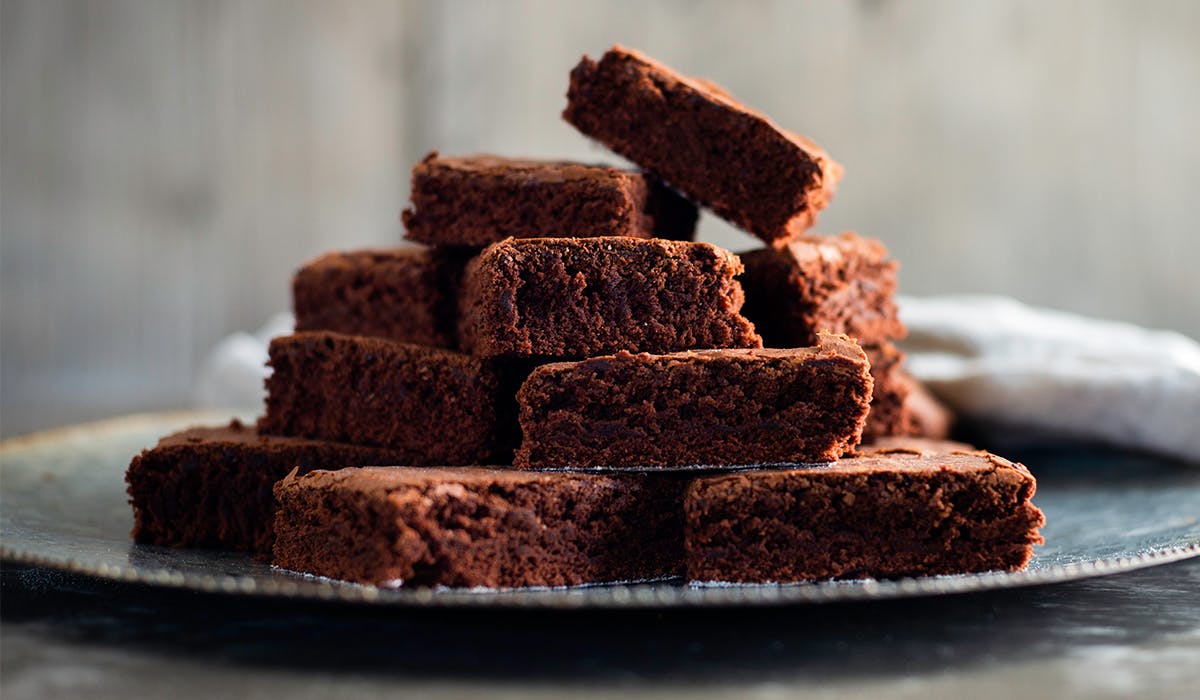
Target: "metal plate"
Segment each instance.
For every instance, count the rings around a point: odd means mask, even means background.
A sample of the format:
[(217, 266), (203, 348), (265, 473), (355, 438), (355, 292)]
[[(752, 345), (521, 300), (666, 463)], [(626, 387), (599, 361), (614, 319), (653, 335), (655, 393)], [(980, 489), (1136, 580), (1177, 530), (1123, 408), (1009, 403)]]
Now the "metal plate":
[(435, 589), (385, 589), (301, 576), (275, 570), (238, 553), (170, 549), (134, 544), (129, 537), (132, 521), (122, 477), (131, 457), (166, 433), (195, 424), (221, 424), (229, 415), (191, 412), (134, 416), (13, 439), (0, 445), (0, 555), (2, 559), (149, 585), (255, 596), (297, 597), (378, 605), (519, 608), (594, 608), (777, 605), (937, 595), (1052, 583), (1137, 569), (1200, 555), (1200, 470), (1149, 458), (1074, 449), (1021, 456), (1040, 481), (1035, 501), (1046, 513), (1045, 540), (1026, 572), (878, 580), (772, 585), (695, 586), (680, 582), (605, 585), (561, 589), (471, 590)]

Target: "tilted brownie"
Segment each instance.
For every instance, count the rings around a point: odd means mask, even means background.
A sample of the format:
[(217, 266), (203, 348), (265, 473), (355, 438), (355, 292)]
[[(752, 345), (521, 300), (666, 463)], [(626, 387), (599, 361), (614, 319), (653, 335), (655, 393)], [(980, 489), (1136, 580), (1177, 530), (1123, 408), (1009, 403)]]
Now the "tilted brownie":
[(874, 451), (825, 466), (773, 471), (761, 470), (695, 479), (686, 495), (686, 541), (688, 577), (697, 581), (778, 582), (831, 579), (888, 578), (1022, 569), (1030, 559), (1033, 545), (1043, 542), (1037, 530), (1044, 522), (1043, 514), (1031, 501), (1037, 483), (1025, 467), (984, 451), (961, 451), (912, 444)]
[(395, 467), (354, 469), (289, 476), (278, 484), (274, 564), (290, 570), (376, 585), (483, 587), (555, 586), (660, 578), (682, 574), (682, 493), (687, 481), (675, 475), (613, 475), (521, 472), (490, 468), (418, 469)]
[(258, 422), (260, 432), (402, 449), (420, 457), (422, 462), (446, 465), (487, 464), (502, 445), (497, 434), (497, 409), (501, 381), (492, 365), (454, 351), (368, 337), (322, 332), (307, 332), (273, 339), (269, 349), (269, 364), (274, 370), (267, 380), (266, 414)]
[(873, 380), (873, 389), (870, 409), (863, 432), (863, 442), (869, 442), (879, 437), (909, 435), (914, 429), (908, 405), (910, 385), (904, 378), (901, 367), (905, 356), (893, 343), (885, 341), (879, 344), (864, 346), (863, 349), (870, 363), (870, 370)]
[(458, 287), (469, 255), (466, 251), (412, 247), (387, 250), (365, 250), (327, 253), (305, 264), (296, 274), (293, 281), (293, 297), (297, 331), (332, 331), (346, 334), (375, 336), (436, 347), (455, 347)]
[(746, 298), (744, 313), (752, 321), (768, 347), (798, 347), (813, 344), (817, 332), (823, 330), (850, 335), (866, 347), (902, 337), (906, 334), (895, 301), (897, 263), (889, 258), (885, 247), (879, 242), (847, 232), (836, 236), (805, 235), (778, 249), (760, 249), (740, 254), (746, 270), (741, 279)]
[(192, 428), (162, 438), (155, 447), (136, 455), (128, 468), (126, 479), (135, 521), (133, 536), (137, 542), (165, 546), (233, 549), (270, 555), (273, 538), (274, 503), (272, 493), (274, 484), (293, 470), (331, 469), (376, 464), (418, 464), (420, 457), (409, 452), (295, 438), (257, 435), (254, 430), (235, 421), (226, 427)]
[(762, 341), (739, 311), (743, 302), (743, 290), (734, 278), (743, 268), (735, 255), (706, 243), (616, 237), (572, 238), (509, 239), (488, 247), (467, 268), (460, 303), (461, 315), (460, 340), (463, 350), (481, 357), (534, 357), (578, 359), (626, 350), (662, 353), (695, 348), (760, 347)]
[(564, 118), (582, 132), (663, 179), (713, 212), (771, 244), (797, 235), (814, 224), (817, 212), (827, 204), (841, 175), (841, 168), (814, 144), (777, 126), (763, 115), (744, 106), (711, 82), (688, 78), (635, 51), (615, 45), (597, 62), (585, 56), (571, 74)]
[(698, 213), (695, 206), (650, 175), (607, 167), (566, 162), (519, 160), (486, 155), (451, 158), (433, 152), (414, 167), (412, 178), (412, 207), (402, 214), (408, 239), (429, 244), (482, 247), (509, 237), (588, 237), (612, 235), (686, 240), (693, 237)]
[(621, 353), (572, 363), (547, 364), (535, 369), (518, 392), (522, 441), (514, 459), (514, 467), (542, 469), (632, 468), (639, 469), (819, 462), (832, 461), (859, 443), (871, 394), (871, 380), (864, 352), (845, 336), (821, 335), (818, 347), (803, 349), (702, 350), (663, 355)]

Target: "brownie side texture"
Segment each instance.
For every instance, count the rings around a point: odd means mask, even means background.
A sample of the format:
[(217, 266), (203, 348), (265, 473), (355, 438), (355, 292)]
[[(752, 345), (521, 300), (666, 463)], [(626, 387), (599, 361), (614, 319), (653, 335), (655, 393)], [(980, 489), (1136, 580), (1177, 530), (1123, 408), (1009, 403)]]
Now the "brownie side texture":
[(462, 465), (489, 463), (500, 444), (497, 435), (497, 407), (500, 382), (493, 365), (456, 352), (381, 339), (324, 332), (307, 332), (273, 339), (269, 349), (269, 364), (274, 369), (267, 381), (266, 412), (257, 425), (263, 434), (286, 435), (407, 450), (427, 463)]
[(411, 469), (401, 467), (355, 469), (288, 476), (275, 489), (278, 504), (274, 564), (287, 569), (375, 585), (483, 587), (558, 586), (679, 576), (682, 572), (682, 494), (687, 481), (675, 475), (614, 475), (518, 472), (502, 469)]
[(953, 432), (956, 421), (956, 415), (949, 407), (932, 394), (926, 386), (902, 369), (898, 373), (899, 380), (906, 385), (908, 390), (905, 400), (905, 411), (908, 416), (908, 432), (913, 435), (936, 439), (945, 439)]
[(697, 348), (761, 347), (761, 339), (740, 312), (744, 292), (734, 277), (743, 269), (736, 256), (711, 244), (623, 237), (511, 239), (487, 247), (467, 268), (460, 304), (461, 317), (460, 338), (463, 350), (481, 357), (534, 357), (578, 359), (622, 351), (662, 353)]
[(763, 115), (745, 107), (712, 82), (688, 78), (635, 51), (615, 45), (597, 62), (585, 56), (571, 73), (564, 118), (581, 132), (660, 177), (720, 216), (771, 244), (797, 235), (814, 224), (817, 212), (827, 204), (841, 175), (841, 167), (812, 142), (781, 129)]
[(685, 541), (689, 579), (701, 581), (773, 582), (832, 579), (887, 578), (1022, 569), (1030, 559), (1033, 545), (1043, 542), (1037, 530), (1045, 521), (1042, 513), (1031, 501), (1037, 483), (1025, 467), (986, 452), (926, 450), (903, 447), (845, 459), (827, 466), (775, 471), (754, 471), (696, 479), (687, 492)]
[(566, 162), (519, 160), (487, 155), (442, 158), (435, 150), (414, 167), (412, 177), (412, 207), (402, 213), (408, 239), (428, 244), (482, 247), (509, 237), (587, 237), (615, 235), (649, 238), (692, 239), (698, 214), (696, 207), (651, 175), (608, 167)]
[(885, 247), (879, 242), (847, 232), (836, 236), (805, 235), (778, 249), (760, 249), (740, 254), (746, 270), (741, 279), (745, 293), (744, 313), (753, 323), (768, 347), (801, 347), (813, 344), (817, 332), (823, 330), (850, 335), (866, 347), (902, 337), (906, 334), (895, 301), (897, 263), (889, 258)]
[(412, 247), (387, 250), (362, 250), (347, 252), (329, 252), (305, 264), (296, 274), (293, 281), (293, 297), (297, 331), (331, 331), (345, 334), (375, 336), (424, 345), (450, 348), (455, 346), (458, 289), (463, 270), (470, 256), (466, 251), (450, 249), (432, 249)]
[(953, 412), (932, 395), (923, 385), (904, 370), (903, 363), (905, 356), (893, 343), (886, 342), (863, 348), (870, 362), (874, 385), (871, 406), (863, 433), (863, 442), (870, 442), (889, 436), (921, 436), (933, 439), (947, 439), (951, 433), (956, 419)]
[(527, 469), (654, 468), (824, 462), (834, 460), (859, 442), (871, 393), (871, 380), (864, 352), (846, 337), (821, 334), (819, 346), (807, 349), (708, 350), (659, 355), (621, 353), (572, 363), (547, 364), (535, 369), (518, 393), (522, 440), (514, 458), (514, 466)]
[(271, 490), (276, 482), (298, 467), (300, 471), (380, 464), (413, 464), (415, 456), (407, 452), (304, 439), (257, 435), (254, 430), (235, 421), (226, 427), (194, 428), (163, 437), (156, 446), (134, 457), (125, 476), (134, 516), (133, 538), (140, 543), (177, 547), (216, 548), (246, 551), (269, 555), (273, 539), (274, 504)]
[(864, 351), (870, 363), (870, 370), (873, 380), (873, 391), (870, 409), (863, 432), (863, 441), (868, 442), (881, 437), (907, 435), (913, 432), (913, 423), (908, 404), (910, 385), (903, 377), (902, 364), (905, 356), (893, 343), (885, 341), (879, 344), (864, 346)]

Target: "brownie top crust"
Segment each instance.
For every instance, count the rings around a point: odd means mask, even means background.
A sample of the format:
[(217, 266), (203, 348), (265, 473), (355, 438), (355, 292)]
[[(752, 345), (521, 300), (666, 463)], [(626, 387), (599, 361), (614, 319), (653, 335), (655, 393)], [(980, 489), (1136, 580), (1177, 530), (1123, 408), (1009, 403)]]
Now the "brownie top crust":
[(876, 438), (868, 444), (860, 445), (856, 450), (857, 456), (868, 455), (906, 454), (921, 456), (935, 456), (956, 453), (975, 453), (981, 451), (973, 446), (966, 443), (950, 440), (916, 436), (890, 436)]
[[(419, 469), (399, 469), (383, 465), (333, 471), (319, 470), (300, 475), (292, 473), (280, 483), (282, 487), (302, 480), (305, 486), (316, 488), (342, 488), (362, 493), (386, 493), (396, 489), (440, 483), (451, 484), (478, 485), (491, 484), (512, 485), (542, 482), (562, 483), (565, 476), (575, 476), (581, 479), (597, 478), (588, 474), (569, 475), (515, 470), (507, 467), (426, 467)], [(446, 495), (454, 495), (451, 489)]]
[(300, 454), (306, 450), (315, 453), (353, 453), (359, 455), (357, 466), (365, 466), (364, 459), (368, 459), (375, 464), (393, 464), (399, 460), (409, 466), (420, 466), (429, 462), (410, 450), (381, 448), (375, 446), (287, 435), (260, 433), (254, 428), (234, 419), (226, 426), (204, 426), (188, 428), (162, 437), (153, 448), (143, 451), (143, 455), (149, 452), (162, 453), (182, 448), (190, 451), (202, 448), (205, 454), (218, 455), (221, 448), (235, 446), (244, 449), (258, 450), (267, 454)]
[(235, 419), (225, 426), (194, 427), (179, 431), (160, 438), (154, 449), (160, 449), (193, 445), (204, 443), (214, 445), (223, 443), (267, 447), (280, 445), (324, 447), (335, 443), (327, 441), (276, 435), (261, 435), (252, 428)]
[(564, 118), (584, 134), (597, 139), (621, 155), (651, 171), (730, 222), (771, 243), (795, 236), (815, 223), (816, 213), (830, 201), (843, 169), (810, 140), (779, 127), (762, 113), (745, 106), (712, 81), (687, 77), (637, 51), (617, 45), (596, 61), (585, 56), (572, 72)]
[(863, 264), (879, 265), (886, 264), (893, 272), (898, 265), (890, 259), (888, 251), (884, 244), (877, 240), (864, 237), (852, 231), (846, 231), (835, 235), (822, 235), (810, 233), (787, 242), (786, 248), (796, 262), (802, 265), (812, 263), (830, 267), (844, 266), (850, 260), (861, 260)]
[[(772, 471), (769, 478), (781, 480), (804, 479), (818, 474), (845, 475), (894, 474), (898, 472), (934, 472), (947, 471), (969, 476), (987, 477), (992, 483), (1024, 486), (1018, 490), (1022, 501), (1034, 496), (1036, 481), (1025, 466), (983, 450), (958, 450), (940, 451), (946, 447), (928, 445), (923, 448), (915, 446), (875, 449), (867, 448), (855, 456), (824, 464), (818, 464), (796, 469)], [(743, 478), (752, 471), (704, 478), (703, 482), (710, 486), (726, 478), (732, 479)]]
[(538, 376), (569, 371), (602, 371), (620, 363), (644, 363), (652, 360), (659, 365), (676, 361), (727, 364), (765, 360), (797, 360), (808, 357), (840, 358), (859, 363), (866, 362), (866, 356), (862, 348), (847, 336), (827, 333), (821, 333), (816, 346), (798, 348), (738, 348), (687, 350), (659, 355), (621, 351), (612, 355), (596, 357), (577, 362), (557, 362), (544, 364), (536, 368), (531, 376)]
[(639, 173), (607, 166), (566, 161), (518, 159), (486, 154), (458, 156), (443, 156), (434, 151), (415, 167), (420, 174), (443, 175), (466, 174), (512, 180), (519, 182), (530, 181), (546, 182), (587, 180), (624, 183), (641, 180), (643, 176)]
[(329, 270), (354, 270), (366, 265), (386, 264), (395, 261), (422, 261), (429, 256), (426, 249), (413, 246), (386, 249), (382, 248), (373, 248), (345, 251), (327, 251), (304, 263), (297, 272), (298, 276), (313, 272)]

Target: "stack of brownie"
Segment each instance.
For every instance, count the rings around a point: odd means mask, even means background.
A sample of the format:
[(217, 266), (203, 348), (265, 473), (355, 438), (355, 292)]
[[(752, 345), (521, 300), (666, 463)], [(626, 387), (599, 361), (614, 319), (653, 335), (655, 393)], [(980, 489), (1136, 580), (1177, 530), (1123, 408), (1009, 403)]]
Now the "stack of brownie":
[[(1043, 516), (1030, 502), (1035, 482), (1025, 467), (951, 442), (885, 440), (915, 431), (895, 340), (903, 334), (894, 303), (895, 267), (881, 244), (850, 234), (823, 238), (807, 232), (841, 176), (841, 168), (812, 143), (783, 130), (708, 82), (686, 78), (635, 52), (615, 46), (597, 63), (586, 58), (571, 74), (566, 121), (644, 169), (635, 171), (579, 164), (430, 154), (413, 169), (412, 206), (402, 214), (408, 238), (422, 247), (331, 253), (309, 262), (294, 277), (295, 334), (271, 342), (265, 414), (254, 427), (200, 428), (169, 436), (134, 459), (127, 476), (140, 543), (249, 550), (285, 569), (380, 585), (547, 586), (664, 578), (750, 582), (938, 574), (1021, 568), (1028, 560)], [(694, 238), (695, 202), (757, 236), (768, 246), (739, 257)]]

